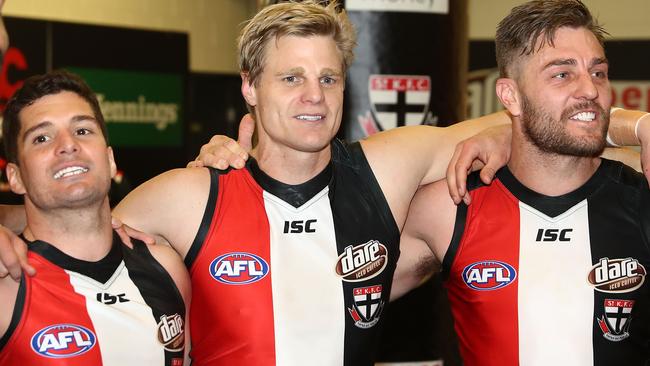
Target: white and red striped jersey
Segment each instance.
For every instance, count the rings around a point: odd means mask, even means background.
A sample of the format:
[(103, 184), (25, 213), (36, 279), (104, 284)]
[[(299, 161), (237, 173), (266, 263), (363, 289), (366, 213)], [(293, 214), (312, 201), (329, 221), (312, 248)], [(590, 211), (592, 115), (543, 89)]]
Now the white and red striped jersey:
[(600, 167), (585, 185), (570, 193), (556, 197), (545, 196), (530, 190), (517, 181), (507, 168), (502, 169), (490, 186), (482, 186), (475, 174), (471, 179), (472, 205), (459, 205), (453, 240), (443, 262), (443, 269), (463, 359), (466, 365), (645, 365), (650, 359), (650, 293), (645, 278), (650, 265), (650, 251), (648, 238), (650, 233), (650, 203), (647, 183), (641, 175), (619, 163), (603, 159)]
[(185, 305), (179, 291), (169, 274), (152, 256), (144, 243), (134, 241), (134, 250), (124, 246), (118, 237), (114, 236), (113, 247), (107, 256), (98, 262), (88, 262), (71, 257), (42, 240), (29, 243), (28, 259), (38, 272), (34, 277), (22, 276), (16, 303), (9, 329), (0, 340), (0, 365), (76, 365), (93, 366), (154, 365), (183, 366)]
[(358, 143), (348, 146), (336, 141), (332, 144), (332, 162), (326, 169), (310, 181), (300, 185), (286, 185), (264, 174), (251, 159), (246, 169), (218, 173), (213, 170), (209, 202), (197, 237), (185, 259), (192, 277), (193, 297), (191, 312), (192, 358), (196, 365), (356, 365), (372, 365), (382, 322), (382, 312), (389, 298), (392, 278), (399, 252), (399, 232), (386, 201)]

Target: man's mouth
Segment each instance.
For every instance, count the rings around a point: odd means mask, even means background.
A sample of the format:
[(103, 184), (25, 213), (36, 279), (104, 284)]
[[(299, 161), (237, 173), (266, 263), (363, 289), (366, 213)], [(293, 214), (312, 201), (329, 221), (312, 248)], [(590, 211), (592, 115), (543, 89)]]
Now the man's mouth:
[(79, 166), (71, 166), (60, 170), (56, 172), (53, 176), (54, 179), (59, 179), (67, 177), (84, 173), (88, 171), (88, 168), (83, 167)]
[(590, 122), (595, 120), (596, 118), (596, 113), (594, 112), (588, 111), (590, 112), (580, 112), (571, 116), (570, 119), (572, 120), (576, 120), (586, 122)]
[(313, 122), (322, 120), (325, 117), (322, 115), (316, 115), (306, 114), (302, 114), (295, 117), (297, 118), (297, 119), (305, 121), (311, 121)]

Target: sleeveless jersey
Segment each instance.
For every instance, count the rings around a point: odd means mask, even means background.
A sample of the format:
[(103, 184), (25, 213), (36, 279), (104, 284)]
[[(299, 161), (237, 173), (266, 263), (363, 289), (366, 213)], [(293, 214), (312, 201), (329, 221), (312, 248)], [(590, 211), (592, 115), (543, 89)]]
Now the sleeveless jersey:
[(648, 186), (643, 176), (620, 163), (603, 159), (595, 174), (580, 188), (570, 193), (555, 197), (544, 196), (526, 188), (505, 168), (498, 172), (496, 180), (489, 186), (481, 186), (477, 175), (473, 176), (472, 205), (459, 207), (452, 242), (443, 262), (443, 269), (463, 359), (466, 365), (646, 365), (650, 358), (650, 293), (645, 278), (650, 266), (648, 239), (650, 232), (650, 203)]
[(183, 366), (185, 305), (179, 291), (169, 274), (152, 256), (144, 243), (135, 241), (133, 250), (122, 244), (115, 234), (112, 248), (108, 255), (98, 262), (86, 262), (69, 256), (44, 241), (36, 241), (29, 244), (28, 260), (38, 271), (35, 277), (22, 276), (16, 303), (8, 332), (0, 339), (0, 365), (82, 365), (87, 366), (106, 365), (162, 365)]
[(218, 173), (213, 170), (210, 197), (199, 232), (186, 258), (193, 285), (191, 317), (193, 363), (200, 365), (356, 365), (372, 365), (382, 321), (382, 313), (389, 299), (392, 278), (399, 253), (399, 232), (388, 205), (358, 143), (349, 146), (335, 140), (332, 144), (332, 161), (326, 169), (308, 182), (298, 185), (286, 185), (265, 175), (251, 158), (246, 169)]

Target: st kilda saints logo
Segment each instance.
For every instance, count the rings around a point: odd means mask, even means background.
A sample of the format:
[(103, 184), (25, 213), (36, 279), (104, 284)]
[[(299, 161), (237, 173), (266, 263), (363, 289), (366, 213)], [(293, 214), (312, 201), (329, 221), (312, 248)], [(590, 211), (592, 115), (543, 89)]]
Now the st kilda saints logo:
[(382, 285), (380, 285), (366, 287), (354, 288), (353, 293), (354, 305), (347, 309), (354, 321), (355, 326), (364, 329), (370, 328), (378, 322), (384, 306), (384, 302), (381, 298), (382, 290)]
[(634, 304), (634, 300), (605, 299), (603, 304), (604, 308), (604, 315), (602, 315), (600, 319), (596, 318), (599, 327), (603, 333), (604, 338), (611, 341), (617, 342), (629, 337), (629, 329), (632, 318), (631, 315)]
[(588, 282), (595, 287), (597, 291), (608, 293), (624, 293), (633, 291), (639, 288), (643, 285), (646, 274), (646, 270), (642, 264), (635, 259), (631, 258), (617, 259), (601, 258), (598, 264), (594, 265), (588, 275)]
[(345, 248), (343, 253), (339, 257), (335, 269), (337, 275), (341, 276), (344, 281), (351, 282), (358, 282), (370, 279), (378, 275), (383, 271), (387, 264), (387, 250), (385, 246), (376, 240), (371, 240), (365, 243), (355, 246), (351, 245)]
[(431, 88), (431, 80), (429, 76), (423, 75), (370, 75), (368, 91), (372, 112), (358, 117), (358, 123), (366, 135), (371, 135), (377, 132), (394, 128), (399, 126), (424, 124), (427, 120), (427, 115), (429, 104)]
[(173, 352), (182, 351), (184, 348), (184, 322), (182, 317), (178, 314), (171, 315), (173, 316), (162, 315), (158, 324), (158, 340), (164, 347), (167, 351)]

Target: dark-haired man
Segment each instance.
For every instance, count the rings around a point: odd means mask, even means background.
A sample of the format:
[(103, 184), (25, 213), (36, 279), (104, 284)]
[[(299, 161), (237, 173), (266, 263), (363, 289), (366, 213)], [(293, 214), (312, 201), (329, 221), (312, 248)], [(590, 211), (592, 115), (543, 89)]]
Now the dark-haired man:
[(536, 0), (517, 7), (499, 24), (496, 40), (498, 62), (502, 78), (497, 81), (497, 95), (513, 117), (512, 157), (507, 167), (500, 170), (491, 186), (482, 185), (475, 175), (469, 179), (468, 186), (472, 204), (455, 207), (448, 195), (446, 182), (438, 182), (420, 190), (414, 198), (402, 236), (403, 246), (427, 243), (442, 265), (465, 365), (646, 365), (650, 359), (650, 286), (645, 280), (646, 270), (650, 268), (650, 197), (646, 179), (622, 164), (598, 157), (604, 148), (611, 100), (607, 61), (602, 44), (605, 33), (582, 2), (575, 0)]
[(106, 128), (96, 97), (80, 78), (65, 72), (53, 72), (27, 79), (8, 104), (4, 114), (3, 137), (9, 163), (7, 169), (9, 182), (13, 191), (24, 196), (27, 225), (22, 236), (28, 243), (28, 259), (39, 272), (35, 277), (23, 276), (18, 283), (9, 277), (0, 279), (0, 365), (64, 364), (71, 365), (183, 365), (185, 330), (185, 305), (189, 300), (189, 279), (181, 260), (170, 248), (162, 246), (149, 247), (136, 241), (132, 249), (124, 245), (112, 229), (107, 192), (116, 169), (111, 148), (107, 146)]

